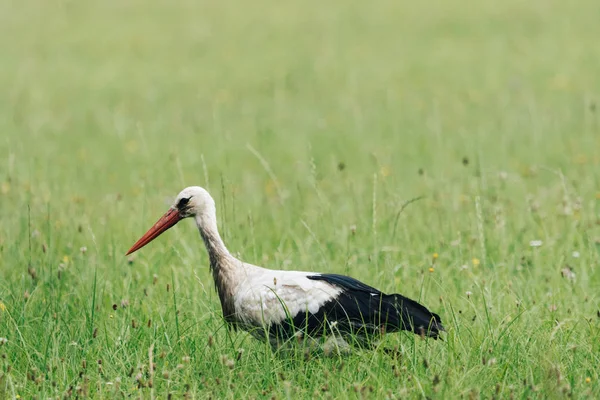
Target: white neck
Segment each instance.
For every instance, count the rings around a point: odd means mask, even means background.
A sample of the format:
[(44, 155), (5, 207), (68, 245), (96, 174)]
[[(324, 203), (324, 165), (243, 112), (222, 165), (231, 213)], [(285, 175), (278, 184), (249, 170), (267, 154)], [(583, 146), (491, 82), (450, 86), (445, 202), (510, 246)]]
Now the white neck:
[(220, 300), (224, 316), (227, 321), (232, 322), (236, 319), (234, 317), (235, 311), (233, 300), (238, 281), (239, 268), (244, 264), (232, 256), (227, 249), (218, 232), (216, 220), (216, 213), (213, 209), (195, 216), (196, 223), (206, 247), (210, 261), (210, 267), (214, 281)]
[(209, 256), (211, 269), (213, 270), (220, 268), (229, 257), (232, 257), (220, 236), (218, 231), (215, 212), (206, 212), (195, 216), (195, 220), (198, 228), (207, 250)]

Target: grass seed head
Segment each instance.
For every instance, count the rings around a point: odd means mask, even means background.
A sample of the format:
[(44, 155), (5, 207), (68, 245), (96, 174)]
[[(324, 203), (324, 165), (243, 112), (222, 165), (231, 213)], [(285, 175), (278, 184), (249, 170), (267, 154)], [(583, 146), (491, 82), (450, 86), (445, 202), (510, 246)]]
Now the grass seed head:
[(571, 267), (567, 265), (566, 267), (561, 270), (561, 274), (563, 278), (567, 279), (569, 281), (574, 281), (576, 277), (576, 275)]

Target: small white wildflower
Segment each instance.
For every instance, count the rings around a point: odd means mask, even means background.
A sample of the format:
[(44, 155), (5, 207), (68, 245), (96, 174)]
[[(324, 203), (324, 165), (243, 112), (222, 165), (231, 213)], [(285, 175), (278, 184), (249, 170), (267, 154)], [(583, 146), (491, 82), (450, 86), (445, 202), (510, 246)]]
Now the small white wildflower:
[(579, 258), (580, 257), (580, 253), (578, 251), (574, 251), (573, 250), (572, 257), (577, 258)]
[(470, 298), (472, 294), (472, 292), (470, 291), (466, 291), (465, 293), (468, 299), (469, 298)]
[(87, 252), (87, 248), (86, 246), (82, 246), (81, 248), (80, 246), (80, 251), (83, 255), (84, 254)]
[(8, 341), (8, 339), (4, 337), (0, 337), (0, 345), (3, 345), (7, 343)]
[(533, 240), (529, 242), (530, 247), (538, 247), (542, 246), (543, 242), (542, 240)]
[(459, 268), (462, 270), (466, 270), (470, 267), (466, 264), (463, 265)]

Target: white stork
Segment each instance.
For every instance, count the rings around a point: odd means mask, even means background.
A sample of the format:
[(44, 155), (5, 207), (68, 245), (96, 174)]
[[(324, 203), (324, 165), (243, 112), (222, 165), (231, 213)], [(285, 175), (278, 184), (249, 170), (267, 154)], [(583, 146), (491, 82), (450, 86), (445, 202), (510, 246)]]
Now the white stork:
[(128, 255), (140, 249), (184, 218), (193, 217), (206, 247), (210, 261), (210, 267), (221, 304), (224, 318), (230, 326), (248, 331), (259, 339), (268, 339), (274, 349), (290, 338), (306, 335), (312, 338), (336, 336), (343, 339), (359, 338), (359, 343), (364, 343), (367, 338), (387, 332), (406, 330), (437, 339), (440, 332), (444, 330), (439, 316), (420, 304), (399, 294), (386, 294), (355, 279), (340, 275), (295, 271), (271, 270), (243, 262), (231, 255), (222, 240), (217, 229), (215, 202), (206, 190), (198, 186), (186, 188), (179, 193), (173, 205), (128, 251)]

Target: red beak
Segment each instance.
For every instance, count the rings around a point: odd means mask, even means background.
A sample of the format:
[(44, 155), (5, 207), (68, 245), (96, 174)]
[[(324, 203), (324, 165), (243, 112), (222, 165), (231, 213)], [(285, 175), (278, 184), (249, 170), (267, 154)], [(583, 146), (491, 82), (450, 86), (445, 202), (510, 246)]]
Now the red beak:
[(138, 250), (143, 247), (149, 243), (164, 232), (173, 226), (183, 218), (179, 214), (178, 210), (170, 208), (154, 225), (154, 226), (147, 231), (129, 250), (126, 254), (126, 256)]

